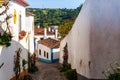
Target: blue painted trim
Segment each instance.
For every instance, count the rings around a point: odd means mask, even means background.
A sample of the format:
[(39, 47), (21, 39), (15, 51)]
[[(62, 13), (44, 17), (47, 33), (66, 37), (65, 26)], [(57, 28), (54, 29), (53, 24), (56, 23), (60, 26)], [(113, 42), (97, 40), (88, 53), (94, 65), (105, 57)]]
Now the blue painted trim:
[(53, 48), (51, 48), (51, 60), (53, 63)]
[(55, 59), (54, 58), (53, 62), (59, 62), (59, 58)]
[(50, 60), (45, 59), (41, 58), (37, 59), (42, 62), (51, 63), (53, 62)]

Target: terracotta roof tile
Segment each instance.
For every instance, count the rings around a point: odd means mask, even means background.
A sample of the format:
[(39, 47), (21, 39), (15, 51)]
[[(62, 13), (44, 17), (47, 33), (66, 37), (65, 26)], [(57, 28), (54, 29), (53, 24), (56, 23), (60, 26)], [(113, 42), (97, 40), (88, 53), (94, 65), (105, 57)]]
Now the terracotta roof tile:
[[(44, 28), (35, 28), (34, 30), (34, 34), (37, 35), (44, 35)], [(54, 35), (56, 33), (52, 32), (49, 32), (47, 29), (47, 35)]]
[(26, 14), (26, 16), (34, 16), (36, 15), (32, 13), (27, 11)]
[(26, 6), (30, 6), (29, 5), (25, 0), (14, 0), (17, 2), (22, 5), (26, 7)]
[(60, 42), (56, 40), (49, 38), (47, 39), (37, 41), (39, 42), (37, 43), (42, 44), (50, 48), (59, 48), (60, 44)]

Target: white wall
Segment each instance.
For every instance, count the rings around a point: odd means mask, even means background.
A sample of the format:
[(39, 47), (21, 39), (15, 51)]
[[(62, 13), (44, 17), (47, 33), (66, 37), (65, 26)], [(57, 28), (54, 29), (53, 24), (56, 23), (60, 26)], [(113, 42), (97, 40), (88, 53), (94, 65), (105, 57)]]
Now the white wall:
[(26, 14), (25, 7), (22, 6), (14, 2), (10, 2), (10, 7), (9, 12), (12, 14), (14, 14), (14, 10), (16, 10), (16, 14), (17, 14), (16, 16), (17, 20), (15, 25), (13, 22), (13, 17), (12, 17), (10, 22), (12, 23), (9, 23), (13, 26), (11, 26), (12, 28), (12, 32), (14, 37), (13, 38), (13, 39), (18, 41), (19, 39), (18, 40), (19, 26), (19, 16), (21, 13), (21, 19), (22, 17), (21, 22), (21, 28), (22, 30), (26, 30), (25, 19)]
[(34, 52), (34, 16), (26, 16), (26, 23), (27, 31), (30, 33), (28, 39), (28, 46), (29, 52), (33, 54)]
[(54, 49), (53, 50), (53, 61), (55, 59), (59, 59), (60, 53), (60, 48), (56, 48)]
[(22, 45), (15, 41), (13, 41), (12, 40), (11, 45), (10, 47), (7, 47), (0, 45), (0, 66), (2, 62), (3, 64), (4, 62), (4, 64), (0, 70), (0, 80), (10, 80), (13, 76), (14, 78), (13, 66), (14, 68), (14, 55), (16, 54), (15, 51), (19, 49), (17, 48), (21, 48), (22, 50), (21, 55), (20, 53), (21, 57), (20, 60), (21, 58), (21, 62), (22, 64), (22, 59), (26, 59), (27, 61), (27, 53), (26, 55), (27, 51)]
[[(40, 40), (40, 38), (43, 38), (44, 40), (44, 35), (35, 35), (34, 37), (38, 40)], [(46, 38), (50, 38), (55, 39), (55, 35), (47, 35)]]
[(26, 17), (26, 25), (27, 31), (32, 31), (34, 28), (34, 16), (29, 16), (31, 15), (27, 16)]
[(21, 41), (20, 42), (19, 44), (18, 39), (19, 41), (18, 36), (19, 30), (18, 32), (19, 25), (18, 21), (19, 17), (18, 19), (18, 14), (21, 14), (22, 18), (22, 29), (26, 30), (25, 21), (25, 9), (24, 7), (13, 2), (10, 2), (10, 11), (9, 9), (8, 13), (11, 13), (13, 16), (14, 10), (15, 9), (17, 13), (17, 22), (15, 25), (13, 22), (13, 18), (9, 20), (12, 30), (11, 28), (13, 36), (13, 40), (11, 42), (11, 46), (7, 47), (6, 47), (2, 45), (0, 45), (0, 66), (2, 62), (3, 63), (5, 64), (3, 66), (0, 70), (0, 80), (10, 80), (13, 76), (14, 78), (13, 66), (14, 68), (14, 62), (13, 64), (14, 60), (14, 55), (16, 54), (15, 51), (19, 49), (17, 48), (21, 48), (22, 49), (21, 56), (21, 62), (22, 60), (22, 59), (26, 59), (27, 61), (27, 48), (26, 39), (25, 39)]
[[(63, 59), (64, 51), (63, 52), (64, 48), (65, 44), (66, 46), (68, 36), (66, 36), (60, 43), (60, 54), (59, 58), (60, 58), (59, 62), (62, 63), (63, 63)], [(69, 59), (70, 59), (70, 58), (69, 57)]]
[[(41, 44), (38, 44), (38, 49), (37, 49), (37, 52), (38, 52), (37, 56), (38, 55), (38, 58), (43, 58), (43, 59), (51, 60), (51, 49)], [(47, 53), (48, 52), (48, 55), (49, 55), (48, 59), (47, 59), (47, 56), (46, 57), (44, 57), (44, 51)], [(41, 49), (41, 55), (39, 55), (39, 49)], [(47, 54), (46, 55), (47, 55)]]
[(112, 63), (115, 61), (119, 62), (120, 60), (120, 38), (119, 40), (120, 32), (120, 14), (120, 0), (86, 0), (81, 11), (72, 28), (68, 35), (61, 41), (61, 45), (60, 62), (64, 61), (62, 59), (63, 53), (62, 51), (66, 43), (68, 44), (68, 62), (72, 64), (72, 68), (74, 68), (78, 71), (76, 72), (90, 79), (101, 79), (105, 78), (102, 72), (104, 70), (111, 65), (109, 64)]

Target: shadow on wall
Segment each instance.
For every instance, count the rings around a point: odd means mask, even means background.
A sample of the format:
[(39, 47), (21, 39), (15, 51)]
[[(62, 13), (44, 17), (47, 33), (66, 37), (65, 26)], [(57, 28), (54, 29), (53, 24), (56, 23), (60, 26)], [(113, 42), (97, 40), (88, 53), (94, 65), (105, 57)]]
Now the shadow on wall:
[[(4, 64), (0, 69), (0, 80), (9, 80), (13, 77), (15, 76), (13, 69), (14, 67), (14, 57), (16, 54), (16, 52), (20, 47), (22, 50), (20, 54), (20, 58), (21, 68), (22, 66), (22, 61), (23, 59), (28, 60), (27, 57), (28, 59), (28, 53), (27, 55), (28, 52), (26, 48), (22, 46), (19, 42), (13, 40), (12, 39), (11, 44), (9, 47), (5, 47), (5, 45), (0, 45), (0, 66), (3, 62)], [(23, 71), (22, 69), (21, 71)]]

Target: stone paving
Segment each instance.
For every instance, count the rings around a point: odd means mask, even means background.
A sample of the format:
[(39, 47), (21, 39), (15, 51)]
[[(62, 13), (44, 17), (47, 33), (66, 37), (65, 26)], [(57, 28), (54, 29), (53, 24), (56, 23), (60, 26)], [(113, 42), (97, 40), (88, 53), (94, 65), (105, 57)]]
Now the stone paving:
[(62, 72), (61, 74), (57, 68), (59, 65), (59, 63), (55, 63), (49, 64), (41, 62), (37, 62), (36, 64), (39, 69), (39, 71), (33, 74), (30, 74), (34, 80), (67, 80)]

